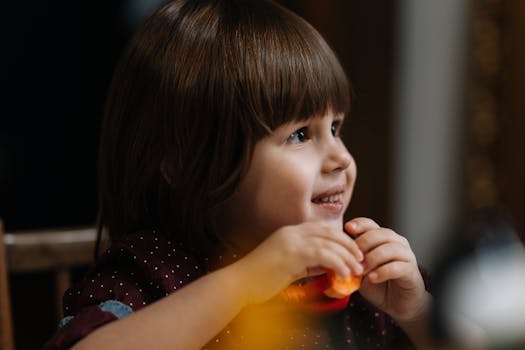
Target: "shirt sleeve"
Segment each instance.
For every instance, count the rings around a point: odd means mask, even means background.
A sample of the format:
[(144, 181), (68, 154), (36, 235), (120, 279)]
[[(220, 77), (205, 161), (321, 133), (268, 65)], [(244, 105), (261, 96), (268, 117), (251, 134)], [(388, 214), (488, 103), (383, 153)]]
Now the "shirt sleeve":
[(172, 293), (201, 275), (201, 268), (196, 262), (194, 258), (176, 245), (154, 232), (149, 232), (130, 235), (123, 240), (115, 244), (103, 254), (95, 268), (88, 273), (80, 283), (66, 292), (63, 301), (65, 317), (60, 321), (58, 329), (54, 336), (44, 345), (44, 350), (50, 350), (67, 349), (99, 327), (111, 322), (127, 316), (143, 307)]
[(60, 321), (63, 323), (52, 339), (46, 343), (43, 349), (68, 349), (81, 339), (83, 338), (97, 328), (119, 318), (116, 315), (109, 311), (104, 311), (99, 305), (92, 305), (90, 306), (86, 306), (78, 315), (66, 317), (67, 322)]
[(65, 317), (59, 323), (57, 332), (46, 344), (43, 349), (67, 349), (99, 327), (129, 315), (147, 303), (149, 296), (148, 290), (144, 288), (141, 278), (132, 279), (140, 273), (134, 271), (133, 264), (126, 268), (120, 268), (114, 265), (108, 270), (110, 264), (106, 264), (102, 268), (95, 270), (87, 275), (79, 285), (66, 291), (63, 300)]

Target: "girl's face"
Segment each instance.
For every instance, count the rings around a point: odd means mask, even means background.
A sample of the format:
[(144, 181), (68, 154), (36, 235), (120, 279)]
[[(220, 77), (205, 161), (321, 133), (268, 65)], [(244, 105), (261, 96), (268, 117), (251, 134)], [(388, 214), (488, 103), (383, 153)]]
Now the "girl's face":
[(274, 231), (282, 226), (298, 224), (309, 221), (325, 221), (337, 229), (342, 229), (342, 219), (351, 197), (356, 176), (356, 167), (352, 157), (344, 145), (339, 135), (343, 120), (343, 115), (335, 115), (331, 112), (321, 117), (313, 117), (304, 121), (297, 121), (285, 124), (276, 129), (273, 134), (258, 141), (255, 147), (251, 163), (247, 172), (233, 196), (223, 207), (219, 214), (218, 226), (219, 234), (236, 247), (247, 253)]

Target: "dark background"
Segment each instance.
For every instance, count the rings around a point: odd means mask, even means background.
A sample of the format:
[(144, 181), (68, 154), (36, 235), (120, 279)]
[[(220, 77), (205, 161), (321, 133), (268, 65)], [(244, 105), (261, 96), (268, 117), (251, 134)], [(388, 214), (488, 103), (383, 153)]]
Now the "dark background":
[(5, 59), (3, 81), (2, 125), (0, 133), (0, 214), (4, 219), (6, 231), (50, 227), (56, 227), (94, 224), (96, 201), (96, 163), (99, 121), (106, 89), (115, 61), (127, 36), (120, 24), (119, 12), (121, 4), (117, 1), (104, 2), (80, 1), (13, 1), (3, 6), (3, 21), (9, 30), (7, 42), (2, 51)]
[[(2, 6), (2, 22), (6, 27), (2, 56), (4, 60), (2, 78), (2, 120), (0, 128), (0, 213), (7, 232), (27, 230), (95, 225), (97, 199), (96, 180), (99, 124), (107, 88), (115, 63), (133, 27), (125, 19), (125, 1), (9, 1)], [(56, 329), (53, 276), (51, 272), (10, 275), (10, 284), (16, 349), (39, 349)], [(78, 279), (85, 270), (78, 269), (73, 276)]]

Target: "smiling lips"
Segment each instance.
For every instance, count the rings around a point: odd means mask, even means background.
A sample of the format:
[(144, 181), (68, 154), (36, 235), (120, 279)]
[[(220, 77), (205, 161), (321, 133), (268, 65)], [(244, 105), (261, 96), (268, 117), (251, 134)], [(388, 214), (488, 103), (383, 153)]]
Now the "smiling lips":
[(333, 194), (335, 195), (331, 195), (323, 197), (318, 197), (313, 199), (312, 201), (315, 203), (333, 203), (340, 202), (342, 197), (341, 194)]
[(312, 199), (312, 203), (313, 203), (329, 211), (338, 212), (342, 210), (344, 206), (343, 200), (343, 196), (344, 190), (339, 187), (338, 188), (322, 193), (316, 196)]

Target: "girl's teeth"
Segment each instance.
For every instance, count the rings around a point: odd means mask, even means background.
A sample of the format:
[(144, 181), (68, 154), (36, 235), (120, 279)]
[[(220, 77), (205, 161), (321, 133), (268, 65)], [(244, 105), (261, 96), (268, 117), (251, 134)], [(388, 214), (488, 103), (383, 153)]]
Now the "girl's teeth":
[(334, 202), (338, 201), (339, 197), (339, 195), (332, 195), (330, 196), (321, 198), (320, 201), (324, 203), (333, 202)]

